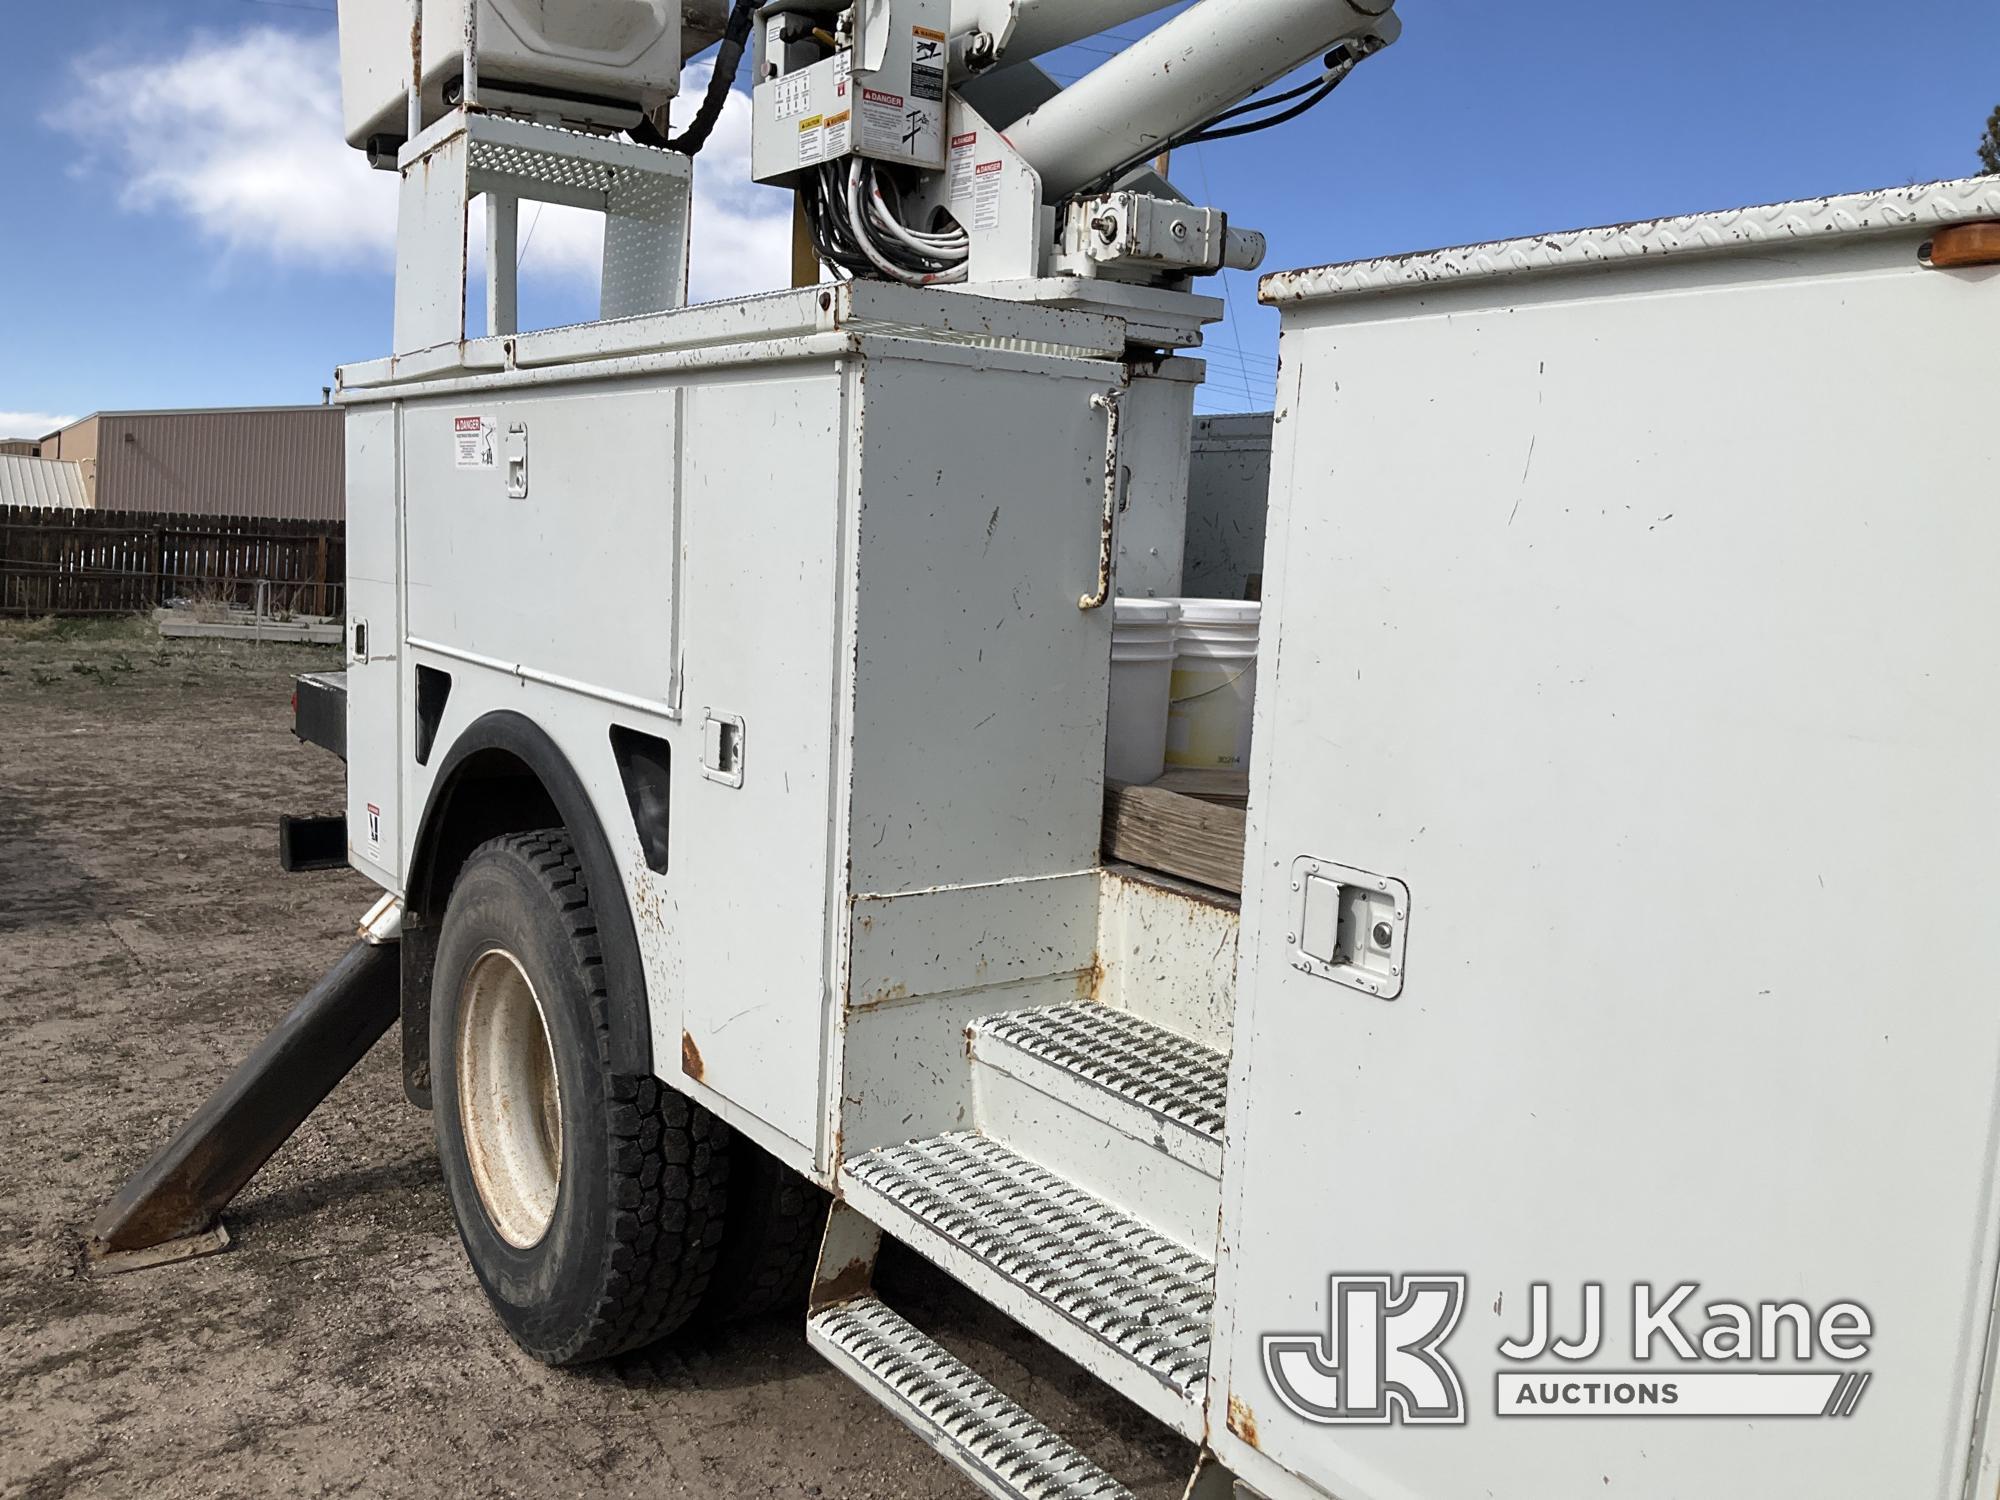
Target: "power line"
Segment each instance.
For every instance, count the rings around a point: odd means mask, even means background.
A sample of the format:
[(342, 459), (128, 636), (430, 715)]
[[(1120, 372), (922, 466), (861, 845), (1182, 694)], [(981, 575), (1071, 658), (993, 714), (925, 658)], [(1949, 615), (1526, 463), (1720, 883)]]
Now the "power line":
[(524, 261), (539, 221), (544, 204), (538, 200), (535, 206), (535, 212), (531, 220), (527, 233), (523, 238), (517, 257), (516, 272)]
[(1275, 370), (1279, 361), (1272, 357), (1252, 352), (1243, 351), (1217, 350), (1210, 354), (1222, 354), (1240, 358), (1248, 364), (1265, 366)]
[[(1217, 273), (1223, 289), (1226, 316), (1239, 369), (1248, 374), (1249, 360), (1241, 345), (1240, 329), (1234, 311), (1230, 285), (1230, 272), (1225, 268), (1219, 268)], [(1206, 172), (1204, 153), (1198, 144), (1191, 147), (1202, 182), (1203, 200), (1212, 202), (1213, 198)], [(1270, 400), (1275, 404), (1275, 378), (1273, 378)]]

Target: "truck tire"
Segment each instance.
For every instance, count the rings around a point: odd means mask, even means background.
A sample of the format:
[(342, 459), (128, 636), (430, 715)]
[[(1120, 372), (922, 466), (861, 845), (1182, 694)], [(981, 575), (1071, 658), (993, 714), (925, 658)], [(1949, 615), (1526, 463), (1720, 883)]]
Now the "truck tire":
[(660, 1339), (687, 1322), (706, 1290), (723, 1234), (730, 1133), (709, 1112), (650, 1077), (619, 1076), (608, 1066), (608, 997), (595, 917), (579, 860), (561, 829), (494, 838), (471, 853), (451, 891), (440, 932), (430, 1017), (437, 1145), (462, 1244), (503, 1326), (526, 1353), (555, 1366), (603, 1358)]
[(703, 1322), (714, 1326), (780, 1312), (804, 1311), (831, 1201), (826, 1191), (780, 1162), (742, 1134), (733, 1134), (729, 1215), (718, 1264), (700, 1315)]

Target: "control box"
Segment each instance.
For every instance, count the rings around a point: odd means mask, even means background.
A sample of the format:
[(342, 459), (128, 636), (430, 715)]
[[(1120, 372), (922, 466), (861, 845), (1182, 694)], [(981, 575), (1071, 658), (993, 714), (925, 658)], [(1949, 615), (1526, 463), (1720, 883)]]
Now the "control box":
[(949, 4), (944, 0), (900, 0), (894, 5), (865, 2), (839, 11), (772, 5), (760, 13), (754, 44), (752, 175), (760, 183), (790, 185), (806, 170), (853, 155), (940, 171), (944, 169)]
[[(675, 95), (682, 63), (680, 0), (622, 0), (616, 5), (549, 5), (537, 0), (424, 0), (421, 10), (423, 121), (428, 125), (453, 107), (462, 71), (468, 6), (477, 6), (474, 16), (481, 104), (490, 109), (598, 127), (627, 128)], [(338, 0), (344, 135), (351, 146), (366, 149), (373, 140), (401, 141), (407, 130), (407, 99), (413, 71), (412, 43), (413, 13), (410, 0)]]

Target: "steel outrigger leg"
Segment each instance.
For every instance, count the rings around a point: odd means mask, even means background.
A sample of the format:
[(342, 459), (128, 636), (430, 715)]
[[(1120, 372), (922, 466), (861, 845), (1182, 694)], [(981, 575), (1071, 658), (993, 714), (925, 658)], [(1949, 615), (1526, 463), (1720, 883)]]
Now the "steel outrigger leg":
[(205, 1101), (188, 1122), (100, 1210), (90, 1230), (89, 1256), (105, 1271), (134, 1269), (223, 1249), (229, 1240), (218, 1219), (222, 1210), (398, 1018), (400, 905), (387, 897), (363, 919), (360, 938)]

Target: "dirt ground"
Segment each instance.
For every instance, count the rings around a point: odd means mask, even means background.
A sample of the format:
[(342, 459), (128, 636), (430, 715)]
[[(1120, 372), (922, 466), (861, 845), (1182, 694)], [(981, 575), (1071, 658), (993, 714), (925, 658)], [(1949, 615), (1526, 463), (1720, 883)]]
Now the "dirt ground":
[[(392, 1033), (248, 1187), (226, 1218), (236, 1244), (220, 1256), (113, 1277), (93, 1276), (82, 1258), (83, 1231), (98, 1206), (343, 950), (373, 888), (352, 873), (284, 876), (275, 863), (276, 816), (338, 810), (341, 766), (289, 734), (289, 677), (334, 662), (315, 648), (158, 641), (141, 625), (0, 624), (0, 1496), (658, 1495), (931, 1497), (972, 1493), (951, 1469), (810, 1351), (795, 1318), (697, 1336), (596, 1370), (551, 1371), (520, 1356), (489, 1315), (454, 1235), (427, 1116), (404, 1105)], [(942, 1339), (1147, 1497), (1176, 1494), (1191, 1454), (1094, 1382), (942, 1279), (905, 1267), (901, 1296)]]

